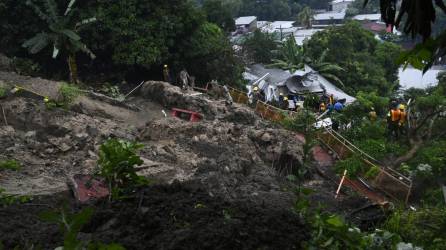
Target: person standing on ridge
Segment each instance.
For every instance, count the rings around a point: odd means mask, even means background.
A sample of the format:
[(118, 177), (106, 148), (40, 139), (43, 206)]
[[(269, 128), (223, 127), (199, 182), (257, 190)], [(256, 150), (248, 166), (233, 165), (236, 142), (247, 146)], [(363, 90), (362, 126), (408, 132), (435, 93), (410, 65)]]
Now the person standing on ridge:
[(169, 82), (169, 83), (171, 82), (169, 69), (167, 63), (165, 66), (164, 64), (163, 71), (163, 78), (165, 82)]
[(377, 119), (377, 114), (374, 108), (375, 107), (371, 107), (371, 111), (369, 113), (369, 119), (371, 122), (375, 122)]

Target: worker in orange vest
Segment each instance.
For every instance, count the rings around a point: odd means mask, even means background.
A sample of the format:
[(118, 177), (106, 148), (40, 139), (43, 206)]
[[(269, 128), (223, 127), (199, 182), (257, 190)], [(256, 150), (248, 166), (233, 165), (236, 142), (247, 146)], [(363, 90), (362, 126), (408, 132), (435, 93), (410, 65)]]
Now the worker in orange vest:
[(398, 126), (399, 132), (402, 134), (406, 134), (405, 128), (406, 118), (407, 120), (407, 115), (405, 111), (405, 106), (402, 104), (399, 105), (400, 116)]
[(388, 127), (389, 137), (390, 137), (394, 136), (397, 140), (399, 136), (398, 134), (400, 117), (400, 111), (399, 109), (395, 107), (396, 108), (391, 109), (387, 115)]

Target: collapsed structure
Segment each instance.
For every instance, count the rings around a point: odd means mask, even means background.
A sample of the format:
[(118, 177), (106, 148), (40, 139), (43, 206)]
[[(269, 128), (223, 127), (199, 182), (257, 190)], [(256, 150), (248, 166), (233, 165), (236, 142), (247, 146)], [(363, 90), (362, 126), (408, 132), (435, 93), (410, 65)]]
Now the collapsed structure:
[[(347, 94), (311, 68), (310, 66), (306, 65), (303, 70), (298, 70), (292, 73), (287, 70), (283, 70), (274, 68), (267, 68), (259, 63), (254, 65), (250, 66), (244, 74), (245, 79), (252, 83), (263, 76), (269, 74), (266, 78), (258, 83), (259, 88), (264, 91), (267, 102), (278, 101), (280, 93), (284, 95), (297, 95), (316, 94), (321, 96), (326, 95), (326, 96), (333, 95), (335, 99), (342, 100), (345, 104), (349, 104), (355, 101), (355, 98)], [(252, 91), (248, 85), (248, 94)]]

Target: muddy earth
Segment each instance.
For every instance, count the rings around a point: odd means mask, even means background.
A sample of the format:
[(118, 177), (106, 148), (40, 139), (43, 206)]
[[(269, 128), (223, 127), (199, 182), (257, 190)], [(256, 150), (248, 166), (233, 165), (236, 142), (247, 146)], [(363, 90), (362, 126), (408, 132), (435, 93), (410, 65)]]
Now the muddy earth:
[[(302, 153), (303, 137), (261, 119), (248, 107), (237, 104), (227, 108), (223, 99), (213, 99), (207, 95), (192, 91), (184, 92), (168, 83), (147, 81), (139, 91), (121, 103), (87, 93), (76, 98), (69, 110), (47, 107), (39, 98), (11, 96), (0, 100), (3, 111), (0, 117), (0, 160), (15, 159), (23, 165), (20, 171), (0, 171), (0, 186), (7, 194), (28, 195), (34, 198), (28, 203), (0, 208), (0, 240), (7, 250), (18, 246), (40, 246), (44, 249), (54, 249), (64, 241), (56, 225), (45, 223), (39, 219), (39, 213), (57, 208), (66, 202), (73, 211), (81, 209), (69, 191), (67, 180), (75, 174), (89, 174), (95, 171), (99, 145), (111, 137), (140, 141), (145, 146), (139, 153), (144, 163), (139, 174), (148, 177), (152, 184), (124, 202), (116, 203), (100, 202), (96, 204), (93, 219), (83, 228), (80, 238), (107, 243), (116, 242), (129, 249), (299, 249), (301, 243), (308, 238), (308, 227), (293, 211), (295, 185), (285, 177), (302, 167)], [(322, 203), (327, 211), (340, 213), (361, 225), (362, 217), (354, 210), (367, 204), (366, 200), (346, 190), (339, 199), (333, 199), (338, 179), (330, 168), (333, 163), (332, 157), (320, 147), (313, 150), (315, 160), (314, 169), (307, 174), (304, 185), (317, 191), (310, 197), (315, 206)], [(0, 85), (9, 88), (14, 85), (19, 85), (54, 99), (60, 98), (60, 83), (36, 78), (23, 77), (12, 73), (0, 72)], [(200, 122), (191, 122), (171, 116), (170, 111), (174, 107), (198, 112), (204, 116)]]

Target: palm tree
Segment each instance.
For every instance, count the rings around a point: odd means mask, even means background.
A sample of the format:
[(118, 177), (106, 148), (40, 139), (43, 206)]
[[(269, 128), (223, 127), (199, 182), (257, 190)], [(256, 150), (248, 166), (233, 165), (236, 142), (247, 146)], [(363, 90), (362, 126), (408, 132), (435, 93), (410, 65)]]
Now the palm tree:
[(48, 30), (42, 31), (34, 36), (34, 37), (24, 42), (22, 46), (28, 49), (31, 54), (35, 54), (41, 51), (48, 46), (53, 46), (52, 58), (56, 58), (62, 50), (64, 56), (67, 56), (67, 62), (69, 69), (71, 82), (76, 83), (78, 78), (77, 72), (76, 53), (81, 51), (89, 55), (92, 60), (96, 57), (88, 47), (81, 41), (81, 37), (77, 33), (80, 28), (85, 25), (96, 21), (96, 18), (90, 18), (75, 22), (73, 6), (77, 0), (70, 0), (66, 9), (62, 16), (60, 14), (55, 0), (45, 0), (44, 5), (45, 9), (43, 10), (30, 0), (25, 3), (30, 6), (40, 18), (48, 23)]
[(279, 52), (279, 59), (272, 59), (273, 64), (267, 65), (269, 67), (276, 67), (280, 68), (284, 70), (288, 70), (292, 73), (299, 69), (303, 69), (307, 63), (310, 67), (325, 78), (334, 82), (343, 87), (344, 85), (337, 75), (338, 75), (345, 70), (338, 65), (326, 61), (326, 57), (328, 50), (326, 50), (315, 60), (305, 55), (304, 47), (296, 44), (294, 37), (290, 37), (281, 45)]
[(276, 67), (280, 68), (284, 70), (288, 70), (291, 72), (295, 72), (296, 70), (304, 68), (305, 64), (305, 60), (303, 51), (303, 47), (297, 45), (293, 36), (291, 36), (282, 44), (279, 50), (279, 59), (272, 59), (272, 64), (268, 65), (268, 67)]
[(328, 51), (328, 49), (322, 53), (320, 57), (315, 60), (312, 60), (306, 56), (307, 64), (325, 78), (334, 82), (343, 87), (345, 87), (342, 81), (337, 75), (345, 71), (343, 68), (336, 64), (326, 62), (326, 55)]
[(313, 12), (311, 8), (307, 6), (308, 7), (304, 7), (300, 13), (299, 11), (297, 18), (299, 23), (307, 29), (310, 29), (312, 26), (312, 21), (314, 20), (313, 16)]

